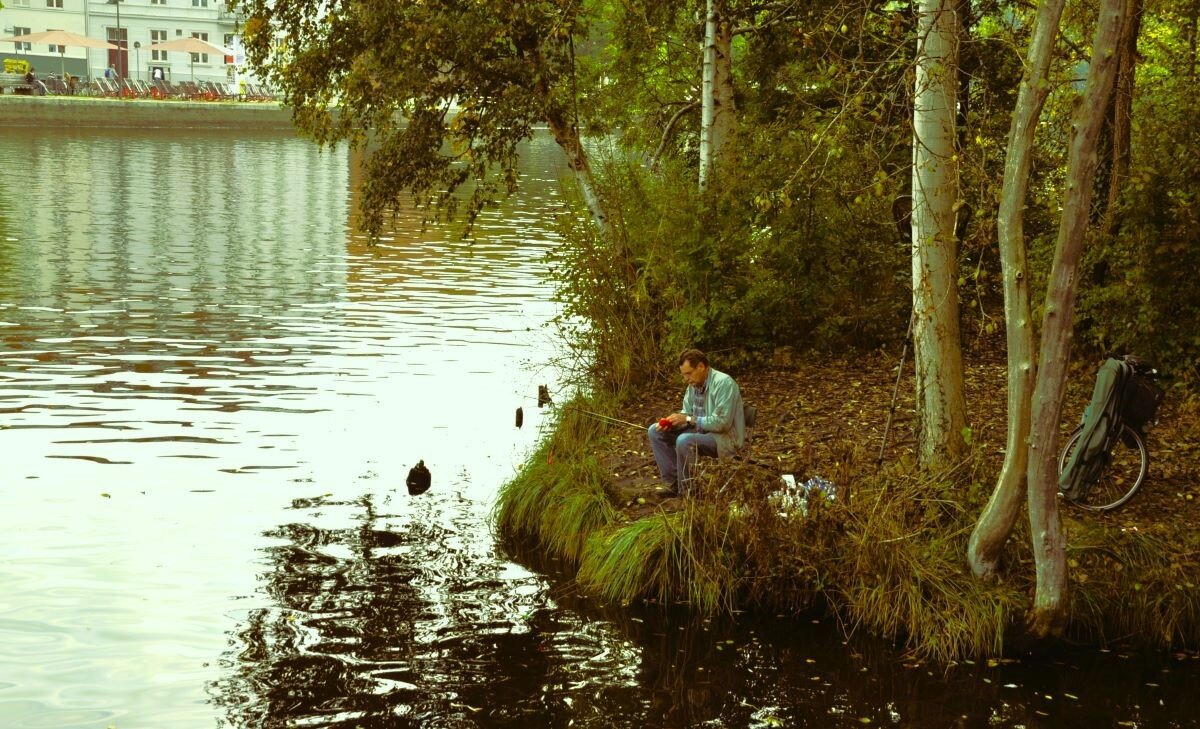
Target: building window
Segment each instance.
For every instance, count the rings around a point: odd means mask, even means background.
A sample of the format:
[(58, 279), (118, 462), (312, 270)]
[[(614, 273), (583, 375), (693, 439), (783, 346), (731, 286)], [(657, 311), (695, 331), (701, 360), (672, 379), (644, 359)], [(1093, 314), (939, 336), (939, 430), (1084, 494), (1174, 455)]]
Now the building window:
[(150, 0), (150, 4), (153, 5), (166, 5), (166, 0)]
[[(31, 29), (28, 27), (13, 27), (13, 36), (26, 35), (31, 33)], [(16, 51), (31, 51), (31, 44), (27, 42), (18, 42), (14, 44)]]
[[(209, 62), (209, 58), (208, 54), (198, 54), (192, 53), (191, 58), (192, 62), (199, 62), (205, 64)], [(208, 32), (192, 32), (191, 37), (206, 41), (208, 41)], [(193, 0), (194, 4), (197, 0)]]
[(65, 46), (61, 46), (52, 44), (48, 46), (49, 53), (54, 54), (65, 53)]
[(26, 7), (26, 8), (30, 7), (30, 0), (13, 0), (12, 6), (17, 7)]
[[(152, 44), (162, 43), (167, 40), (167, 30), (150, 30), (150, 39)], [(151, 50), (151, 61), (167, 61), (167, 51)]]
[(208, 0), (192, 0), (192, 7), (208, 7)]
[(46, 0), (46, 7), (51, 8), (63, 9), (63, 0)]

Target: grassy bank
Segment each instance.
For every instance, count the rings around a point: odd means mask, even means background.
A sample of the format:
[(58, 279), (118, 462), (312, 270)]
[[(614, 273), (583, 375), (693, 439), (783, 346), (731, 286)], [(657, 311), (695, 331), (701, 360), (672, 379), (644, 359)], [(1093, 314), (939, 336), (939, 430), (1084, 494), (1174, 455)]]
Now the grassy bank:
[[(688, 499), (664, 498), (645, 474), (644, 438), (631, 429), (616, 429), (567, 406), (556, 429), (518, 477), (504, 488), (497, 509), (497, 526), (504, 538), (526, 542), (576, 568), (576, 579), (585, 592), (618, 603), (646, 600), (686, 603), (706, 615), (747, 609), (793, 614), (819, 611), (832, 615), (846, 631), (866, 630), (895, 640), (920, 657), (944, 661), (1001, 655), (1007, 641), (1019, 636), (1034, 577), (1027, 527), (1022, 521), (1006, 555), (1003, 580), (991, 585), (972, 578), (965, 564), (966, 542), (994, 477), (998, 450), (993, 438), (977, 437), (973, 456), (951, 472), (925, 476), (916, 471), (903, 438), (891, 447), (884, 467), (876, 467), (871, 441), (873, 426), (835, 408), (824, 423), (815, 409), (820, 395), (786, 386), (798, 401), (761, 393), (787, 377), (778, 371), (747, 378), (742, 391), (760, 394), (760, 420), (784, 413), (775, 430), (758, 436), (744, 461), (704, 462), (702, 496)], [(1154, 646), (1195, 647), (1200, 643), (1200, 539), (1195, 532), (1194, 442), (1182, 438), (1171, 425), (1158, 437), (1157, 492), (1108, 517), (1064, 508), (1063, 515), (1069, 538), (1071, 638), (1095, 642), (1130, 641)], [(821, 473), (840, 487), (837, 500), (812, 504), (807, 516), (773, 507), (766, 496), (778, 487), (780, 472)], [(639, 398), (650, 405), (615, 409), (593, 401), (583, 407), (640, 422), (675, 399), (673, 389)], [(887, 378), (851, 378), (858, 398), (835, 398), (869, 417)], [(1174, 420), (1195, 421), (1196, 412), (1176, 409)]]

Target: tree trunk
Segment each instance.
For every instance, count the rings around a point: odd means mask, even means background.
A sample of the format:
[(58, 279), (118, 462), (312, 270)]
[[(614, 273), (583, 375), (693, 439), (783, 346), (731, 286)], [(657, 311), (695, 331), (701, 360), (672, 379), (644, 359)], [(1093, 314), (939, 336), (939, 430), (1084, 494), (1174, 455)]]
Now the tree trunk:
[(1057, 505), (1057, 437), (1071, 343), (1078, 267), (1087, 226), (1096, 167), (1096, 149), (1113, 85), (1120, 33), (1134, 0), (1102, 0), (1086, 87), (1073, 116), (1073, 133), (1067, 167), (1067, 188), (1043, 317), (1039, 371), (1034, 395), (1028, 476), (1028, 503), (1037, 575), (1030, 629), (1035, 636), (1058, 635), (1065, 626), (1067, 612), (1065, 538)]
[(733, 29), (721, 0), (707, 0), (707, 9), (702, 76), (702, 117), (700, 135), (699, 185), (703, 190), (712, 178), (712, 170), (720, 159), (734, 119), (732, 61), (732, 43)]
[(997, 222), (998, 238), (1003, 275), (1007, 350), (1008, 414), (1005, 458), (995, 489), (978, 522), (968, 544), (968, 561), (975, 576), (987, 579), (995, 576), (1000, 555), (1018, 517), (1025, 490), (1028, 459), (1027, 440), (1030, 427), (1031, 403), (1036, 374), (1028, 281), (1027, 251), (1023, 231), (1023, 214), (1026, 202), (1036, 126), (1051, 87), (1047, 77), (1065, 0), (1044, 0), (1039, 4), (1023, 78), (1011, 122)]
[[(598, 194), (578, 128), (577, 121), (565, 107), (555, 99), (552, 90), (546, 80), (546, 74), (539, 74), (534, 90), (545, 104), (545, 118), (555, 140), (566, 156), (568, 167), (572, 170), (593, 223), (607, 240), (613, 240), (610, 225), (601, 200)], [(545, 64), (541, 47), (535, 42), (521, 48), (539, 69), (544, 68)]]
[(1105, 235), (1112, 235), (1118, 230), (1117, 204), (1125, 180), (1128, 176), (1131, 150), (1131, 124), (1132, 102), (1134, 93), (1137, 56), (1137, 43), (1140, 29), (1143, 4), (1142, 0), (1135, 0), (1128, 21), (1124, 26), (1119, 46), (1119, 55), (1110, 121), (1111, 139), (1111, 166), (1108, 181), (1107, 198), (1101, 232)]
[(957, 169), (955, 153), (955, 105), (957, 81), (957, 36), (953, 0), (920, 0), (914, 108), (912, 203), (913, 338), (918, 414), (918, 438), (922, 465), (929, 469), (943, 468), (957, 462), (965, 451), (964, 427), (966, 422), (957, 289), (957, 245), (954, 228), (957, 193)]
[(603, 234), (608, 234), (608, 220), (597, 192), (588, 161), (577, 128), (567, 120), (565, 113), (558, 111), (552, 111), (547, 114), (547, 122), (556, 142), (564, 152), (568, 166), (572, 171), (593, 221)]

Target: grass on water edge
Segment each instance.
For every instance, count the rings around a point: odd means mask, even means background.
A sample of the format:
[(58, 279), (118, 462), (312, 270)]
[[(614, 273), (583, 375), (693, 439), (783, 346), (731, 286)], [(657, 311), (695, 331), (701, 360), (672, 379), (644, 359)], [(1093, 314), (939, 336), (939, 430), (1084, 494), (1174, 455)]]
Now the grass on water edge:
[[(807, 515), (780, 512), (766, 497), (780, 485), (775, 470), (743, 461), (704, 461), (699, 497), (686, 499), (682, 508), (631, 521), (621, 513), (597, 454), (604, 453), (607, 425), (566, 408), (557, 427), (515, 480), (503, 486), (496, 509), (496, 525), (503, 538), (529, 544), (577, 568), (576, 579), (587, 592), (621, 604), (647, 599), (686, 603), (703, 614), (727, 613), (737, 609), (760, 609), (794, 614), (818, 608), (834, 614), (847, 632), (862, 630), (897, 641), (917, 657), (942, 662), (1002, 655), (1005, 637), (1020, 627), (1033, 593), (1034, 571), (1026, 521), (1021, 518), (1006, 551), (1003, 578), (991, 584), (973, 578), (965, 562), (966, 543), (990, 485), (976, 456), (946, 474), (921, 474), (913, 463), (901, 461), (878, 471), (851, 445), (829, 472), (840, 493), (835, 501), (812, 503)], [(1194, 588), (1200, 569), (1195, 535), (1169, 523), (1138, 531), (1064, 510), (1068, 540), (1070, 637), (1097, 642), (1132, 639), (1154, 646), (1195, 648), (1200, 641), (1200, 592)], [(589, 402), (580, 409), (605, 412), (603, 403)]]

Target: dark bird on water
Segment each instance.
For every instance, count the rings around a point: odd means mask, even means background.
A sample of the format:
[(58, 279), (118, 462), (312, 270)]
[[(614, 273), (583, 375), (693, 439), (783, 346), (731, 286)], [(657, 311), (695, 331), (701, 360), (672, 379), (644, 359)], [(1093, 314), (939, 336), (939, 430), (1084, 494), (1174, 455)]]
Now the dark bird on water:
[(540, 408), (552, 402), (547, 385), (539, 385), (538, 390), (537, 406)]
[(521, 428), (523, 424), (523, 410), (520, 406), (516, 409), (515, 420), (515, 424), (517, 428)]
[(420, 495), (429, 489), (431, 484), (431, 474), (424, 464), (422, 459), (417, 465), (411, 468), (405, 483), (411, 496)]

